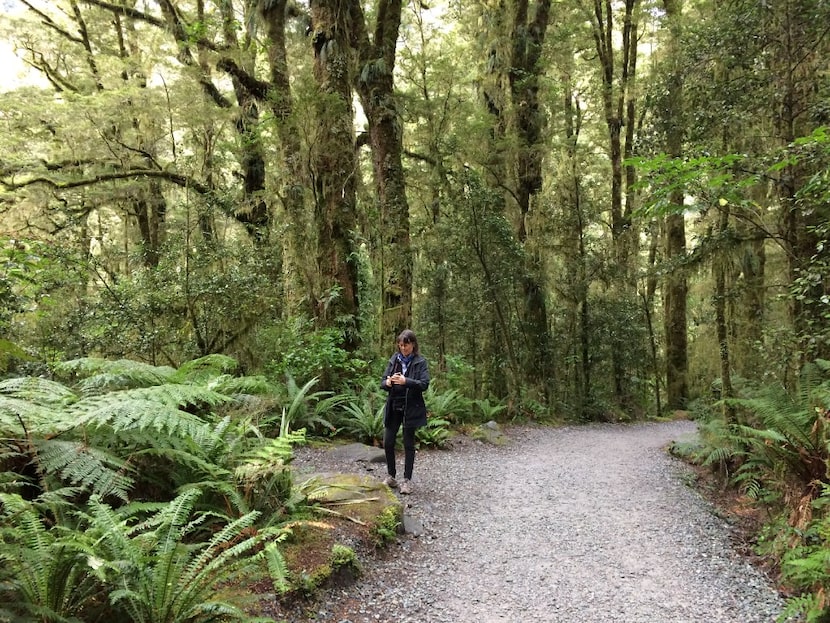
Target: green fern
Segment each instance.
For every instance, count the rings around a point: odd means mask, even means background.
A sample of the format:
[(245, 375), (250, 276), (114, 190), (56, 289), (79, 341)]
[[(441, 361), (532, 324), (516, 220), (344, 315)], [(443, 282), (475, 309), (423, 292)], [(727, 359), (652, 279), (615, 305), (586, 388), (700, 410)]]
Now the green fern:
[(221, 354), (212, 354), (183, 363), (174, 374), (171, 381), (177, 382), (203, 384), (211, 379), (228, 374), (233, 374), (238, 371), (239, 365), (237, 361), (231, 357)]
[(84, 610), (101, 597), (103, 589), (91, 574), (85, 553), (84, 534), (58, 526), (48, 527), (34, 504), (15, 494), (0, 494), (0, 563), (6, 573), (5, 581), (0, 587), (0, 602), (22, 620), (55, 621), (66, 622), (81, 621)]
[(290, 571), (287, 563), (276, 543), (272, 542), (265, 547), (262, 554), (266, 561), (267, 567), (275, 589), (279, 595), (285, 595), (291, 588), (291, 584), (289, 578)]
[(507, 410), (507, 405), (498, 403), (492, 404), (488, 398), (476, 400), (474, 400), (473, 404), (477, 410), (481, 413), (482, 421), (485, 422), (497, 420), (498, 415)]
[(351, 438), (369, 445), (381, 447), (384, 433), (384, 422), (385, 402), (376, 408), (369, 400), (361, 403), (355, 402), (346, 402), (341, 407), (344, 413), (338, 420), (339, 428)]
[(81, 358), (55, 364), (54, 373), (60, 379), (76, 382), (79, 389), (84, 395), (93, 395), (116, 390), (165, 384), (170, 381), (176, 370), (170, 367), (154, 366), (140, 362), (124, 359), (115, 361), (97, 358)]
[(815, 481), (827, 482), (828, 445), (830, 441), (830, 424), (826, 415), (830, 410), (830, 385), (817, 365), (809, 364), (804, 369), (797, 392), (789, 393), (780, 388), (769, 388), (757, 397), (745, 399), (730, 399), (729, 404), (750, 414), (750, 424), (733, 426), (732, 430), (746, 453), (747, 463), (741, 468), (745, 471), (755, 470), (760, 477), (781, 488), (792, 482), (799, 483), (803, 488)]
[(67, 410), (68, 415), (74, 418), (79, 426), (107, 426), (116, 431), (143, 430), (147, 429), (180, 437), (200, 435), (205, 424), (204, 419), (180, 408), (193, 405), (213, 405), (226, 402), (229, 398), (201, 387), (182, 385), (165, 385), (160, 386), (111, 392), (106, 394), (84, 398), (70, 406)]
[(49, 406), (31, 402), (21, 398), (0, 395), (0, 437), (18, 439), (31, 435), (45, 436), (62, 430), (71, 422), (71, 418), (67, 417), (65, 410), (53, 408)]
[(472, 412), (472, 402), (455, 389), (440, 393), (431, 384), (424, 396), (428, 411), (435, 417), (452, 423), (461, 424), (465, 423)]
[(781, 564), (782, 576), (789, 586), (803, 593), (788, 600), (787, 606), (778, 621), (789, 621), (800, 615), (799, 621), (825, 622), (830, 611), (826, 598), (830, 585), (830, 518), (827, 512), (830, 507), (830, 486), (825, 485), (820, 496), (811, 504), (816, 516), (801, 532), (790, 528), (784, 536), (789, 538), (789, 543), (796, 542), (795, 547), (791, 547), (784, 553)]
[(132, 526), (132, 509), (115, 510), (95, 499), (91, 500), (90, 523), (97, 538), (94, 551), (98, 558), (97, 573), (112, 589), (109, 595), (110, 602), (122, 614), (120, 619), (140, 623), (197, 623), (215, 621), (248, 620), (247, 615), (235, 604), (220, 597), (222, 584), (232, 580), (252, 560), (250, 553), (263, 542), (260, 536), (245, 536), (259, 514), (254, 512), (227, 523), (208, 540), (189, 543), (206, 519), (206, 515), (194, 515), (194, 507), (202, 492), (195, 489), (183, 493), (142, 522)]
[(61, 482), (86, 489), (102, 497), (114, 496), (126, 502), (128, 498), (128, 494), (134, 483), (134, 479), (126, 474), (133, 470), (125, 461), (104, 450), (90, 446), (82, 442), (56, 439), (38, 441), (35, 446), (42, 473), (57, 475)]
[(435, 417), (430, 417), (427, 422), (426, 426), (417, 429), (416, 436), (421, 445), (441, 448), (445, 448), (451, 436), (449, 428), (450, 424), (447, 420)]
[(324, 428), (331, 432), (336, 429), (329, 419), (329, 413), (342, 401), (342, 397), (334, 396), (331, 392), (323, 391), (311, 392), (312, 387), (319, 382), (319, 378), (315, 377), (307, 382), (300, 388), (292, 377), (288, 375), (285, 387), (286, 395), (283, 400), (284, 411), (281, 424), (281, 429), (286, 428), (292, 430), (302, 428), (312, 432), (317, 432)]
[(27, 376), (0, 381), (0, 395), (18, 398), (39, 405), (65, 405), (78, 400), (77, 394), (61, 383), (44, 378)]

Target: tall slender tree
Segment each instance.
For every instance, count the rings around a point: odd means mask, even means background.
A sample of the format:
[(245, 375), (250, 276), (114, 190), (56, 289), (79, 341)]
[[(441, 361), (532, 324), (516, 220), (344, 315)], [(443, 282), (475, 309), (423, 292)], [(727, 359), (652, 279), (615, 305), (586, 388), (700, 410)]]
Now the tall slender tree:
[[(665, 255), (666, 261), (678, 268), (667, 273), (663, 287), (667, 404), (669, 409), (682, 409), (687, 406), (688, 396), (687, 308), (688, 287), (685, 272), (681, 267), (686, 251), (686, 239), (684, 205), (684, 189), (679, 187), (671, 193), (669, 200), (674, 207), (664, 223)], [(682, 0), (664, 0), (663, 5), (666, 15), (667, 34), (665, 57), (669, 66), (664, 109), (665, 145), (666, 153), (674, 158), (681, 158), (683, 154), (684, 125), (683, 120), (683, 81), (682, 66), (679, 61), (679, 45), (681, 40)]]

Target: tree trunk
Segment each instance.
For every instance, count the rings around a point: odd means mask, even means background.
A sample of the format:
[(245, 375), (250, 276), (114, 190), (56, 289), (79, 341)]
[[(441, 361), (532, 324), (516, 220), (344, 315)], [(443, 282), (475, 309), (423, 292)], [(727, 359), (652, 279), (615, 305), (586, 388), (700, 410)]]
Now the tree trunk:
[(402, 162), (402, 133), (395, 95), (393, 78), (402, 7), (401, 0), (378, 0), (374, 38), (369, 38), (361, 4), (356, 1), (349, 2), (353, 17), (351, 21), (352, 44), (358, 52), (359, 62), (355, 83), (367, 120), (376, 192), (381, 212), (381, 224), (383, 239), (384, 266), (381, 329), (382, 335), (396, 335), (412, 324), (412, 297), (414, 256), (411, 249), (409, 208)]
[[(684, 268), (676, 268), (667, 274), (664, 283), (664, 327), (665, 335), (667, 408), (672, 409), (686, 409), (688, 400), (688, 364), (687, 303), (688, 287)], [(674, 158), (681, 158), (683, 154), (683, 83), (679, 67), (675, 64), (670, 70), (667, 89), (665, 119), (667, 128), (665, 140), (667, 154)], [(686, 256), (686, 242), (683, 188), (671, 192), (672, 213), (665, 220), (665, 261), (671, 265), (679, 265), (676, 261)], [(663, 0), (669, 31), (667, 58), (677, 59), (679, 54), (680, 24), (683, 0)]]
[[(821, 108), (822, 91), (818, 86), (817, 76), (825, 70), (829, 50), (827, 32), (827, 5), (810, 2), (780, 2), (770, 6), (765, 13), (769, 20), (770, 68), (775, 97), (772, 108), (777, 137), (783, 146), (789, 147), (795, 139), (807, 135), (820, 124), (816, 118), (816, 103)], [(793, 379), (805, 361), (830, 356), (830, 346), (815, 338), (816, 328), (826, 326), (826, 306), (814, 303), (830, 295), (828, 280), (817, 279), (808, 284), (804, 279), (820, 248), (816, 228), (829, 219), (826, 201), (799, 196), (808, 180), (818, 173), (800, 160), (788, 164), (780, 172), (777, 187), (782, 214), (784, 247), (787, 252), (789, 280), (793, 286), (799, 279), (802, 287), (801, 296), (791, 296), (790, 314), (798, 343), (798, 356), (791, 361)]]
[[(726, 310), (727, 297), (726, 278), (729, 262), (727, 257), (716, 257), (714, 265), (715, 281), (714, 299), (716, 330), (719, 350), (721, 377), (720, 396), (722, 400), (732, 398), (734, 393), (732, 385), (730, 355)], [(721, 209), (718, 226), (719, 237), (723, 237), (728, 230), (730, 213), (728, 202)], [(735, 408), (728, 405), (728, 401), (723, 403), (723, 413), (727, 422), (735, 422)]]
[[(603, 107), (608, 138), (608, 150), (611, 167), (611, 195), (610, 199), (611, 233), (615, 268), (612, 276), (614, 287), (623, 302), (629, 300), (634, 291), (633, 271), (631, 265), (636, 236), (632, 230), (631, 205), (623, 206), (623, 197), (633, 197), (630, 189), (626, 190), (624, 184), (624, 171), (628, 180), (633, 180), (633, 169), (625, 170), (623, 163), (624, 154), (630, 154), (632, 147), (628, 142), (633, 138), (633, 121), (636, 109), (632, 86), (636, 77), (637, 43), (637, 23), (634, 15), (639, 0), (625, 0), (621, 32), (622, 58), (618, 66), (615, 59), (614, 4), (609, 0), (594, 0), (593, 36), (600, 66)], [(625, 407), (631, 400), (623, 358), (626, 344), (611, 344), (611, 352), (615, 398), (618, 405)], [(626, 119), (629, 125), (625, 135), (622, 130)]]
[(303, 294), (302, 298), (307, 305), (306, 310), (312, 317), (316, 310), (313, 304), (315, 283), (319, 282), (314, 262), (306, 261), (305, 253), (313, 246), (307, 235), (309, 218), (307, 212), (305, 189), (308, 176), (304, 163), (300, 133), (293, 116), (294, 109), (287, 58), (286, 39), (286, 0), (258, 0), (269, 43), (267, 52), (270, 76), (270, 83), (263, 92), (263, 101), (269, 104), (276, 120), (276, 127), (281, 149), (283, 165), (286, 173), (281, 179), (280, 200), (288, 217), (287, 224), (290, 247), (286, 259), (293, 269), (290, 273), (303, 276), (297, 280), (297, 286)]
[(533, 17), (529, 15), (528, 0), (517, 0), (512, 32), (513, 47), (508, 75), (515, 121), (518, 149), (515, 159), (516, 195), (518, 206), (518, 240), (526, 248), (529, 264), (525, 269), (522, 284), (524, 300), (520, 308), (526, 353), (523, 368), (529, 382), (543, 387), (546, 393), (551, 384), (550, 334), (548, 328), (546, 292), (542, 284), (542, 261), (528, 243), (527, 222), (530, 216), (533, 198), (542, 188), (542, 131), (543, 118), (538, 96), (538, 81), (543, 69), (540, 59), (550, 14), (550, 0), (536, 1)]
[(312, 155), (313, 185), (315, 196), (315, 219), (318, 235), (318, 261), (326, 289), (318, 295), (316, 316), (321, 326), (337, 326), (345, 329), (344, 347), (348, 350), (355, 350), (359, 343), (358, 308), (357, 250), (354, 237), (356, 223), (356, 183), (357, 167), (353, 126), (352, 93), (350, 84), (348, 40), (344, 37), (344, 29), (338, 19), (341, 7), (339, 0), (314, 0), (311, 4), (312, 41), (314, 57), (314, 75), (320, 91), (317, 100), (317, 115), (321, 126), (320, 138)]

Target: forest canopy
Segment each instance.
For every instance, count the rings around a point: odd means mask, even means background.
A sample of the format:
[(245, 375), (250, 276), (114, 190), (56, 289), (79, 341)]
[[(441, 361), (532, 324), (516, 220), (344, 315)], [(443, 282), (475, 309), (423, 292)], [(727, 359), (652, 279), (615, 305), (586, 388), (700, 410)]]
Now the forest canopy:
[(401, 329), (412, 326), (443, 381), (473, 398), (493, 397), (528, 415), (554, 413), (580, 420), (629, 418), (687, 408), (694, 400), (730, 396), (745, 383), (795, 383), (804, 363), (830, 356), (830, 297), (828, 293), (829, 5), (819, 0), (780, 3), (692, 0), (448, 2), (233, 0), (6, 0), (0, 26), (26, 80), (4, 78), (0, 95), (0, 243), (0, 366), (8, 374), (77, 357), (96, 356), (173, 366), (214, 353), (232, 356), (250, 373), (290, 374), (301, 383), (318, 376), (327, 389), (375, 375)]

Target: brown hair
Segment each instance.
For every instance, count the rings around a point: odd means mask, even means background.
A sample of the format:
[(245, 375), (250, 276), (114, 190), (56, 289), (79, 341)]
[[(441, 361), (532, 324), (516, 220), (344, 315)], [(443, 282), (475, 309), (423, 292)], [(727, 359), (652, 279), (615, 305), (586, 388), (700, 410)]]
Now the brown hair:
[(419, 354), (419, 348), (417, 338), (414, 332), (409, 329), (404, 329), (398, 336), (396, 342), (397, 346), (404, 342), (406, 344), (411, 343), (413, 346), (413, 354)]

